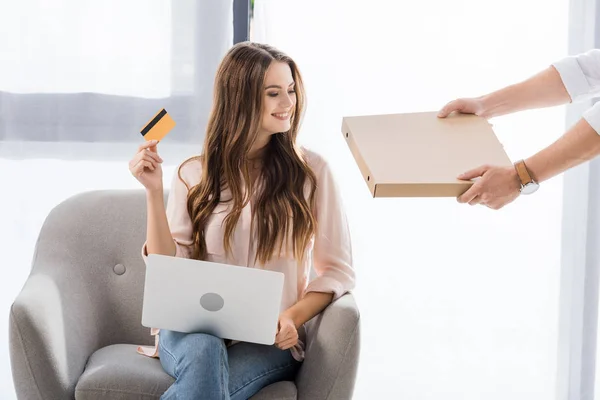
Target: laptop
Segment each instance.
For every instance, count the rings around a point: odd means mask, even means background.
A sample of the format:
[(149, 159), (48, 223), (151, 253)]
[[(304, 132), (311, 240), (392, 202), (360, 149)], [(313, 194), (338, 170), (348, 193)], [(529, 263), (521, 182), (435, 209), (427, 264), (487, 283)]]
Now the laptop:
[(143, 301), (142, 326), (188, 333), (207, 333), (220, 338), (267, 345), (274, 344), (280, 312), (284, 279), (283, 273), (184, 258), (150, 254), (147, 258)]

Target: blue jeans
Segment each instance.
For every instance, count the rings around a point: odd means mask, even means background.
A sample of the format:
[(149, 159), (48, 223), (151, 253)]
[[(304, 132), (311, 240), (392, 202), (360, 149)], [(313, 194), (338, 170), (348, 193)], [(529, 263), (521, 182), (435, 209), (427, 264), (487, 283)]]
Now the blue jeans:
[(268, 346), (242, 342), (227, 348), (223, 340), (211, 335), (198, 333), (188, 334), (171, 331), (161, 330), (159, 338), (159, 351), (161, 363), (165, 371), (175, 379), (174, 384), (162, 395), (161, 400), (192, 400), (196, 399), (217, 400), (246, 400), (270, 384), (280, 381), (293, 380), (301, 364), (292, 357), (290, 350), (281, 350), (274, 346)]

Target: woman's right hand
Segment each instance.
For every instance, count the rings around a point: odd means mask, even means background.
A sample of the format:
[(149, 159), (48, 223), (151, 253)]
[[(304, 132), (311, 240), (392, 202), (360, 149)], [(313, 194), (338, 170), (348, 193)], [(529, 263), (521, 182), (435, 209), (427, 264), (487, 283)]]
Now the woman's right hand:
[(158, 141), (154, 140), (150, 140), (140, 145), (137, 152), (129, 163), (129, 169), (133, 176), (149, 191), (157, 191), (162, 189), (163, 185), (162, 169), (161, 164), (163, 160), (157, 153), (156, 148)]

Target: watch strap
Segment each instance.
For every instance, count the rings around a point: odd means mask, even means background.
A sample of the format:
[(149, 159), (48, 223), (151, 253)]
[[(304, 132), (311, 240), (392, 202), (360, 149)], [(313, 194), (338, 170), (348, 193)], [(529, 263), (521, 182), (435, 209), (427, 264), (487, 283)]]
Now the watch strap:
[(522, 185), (525, 185), (530, 183), (534, 181), (533, 180), (523, 160), (522, 160), (515, 162), (515, 168), (516, 170)]

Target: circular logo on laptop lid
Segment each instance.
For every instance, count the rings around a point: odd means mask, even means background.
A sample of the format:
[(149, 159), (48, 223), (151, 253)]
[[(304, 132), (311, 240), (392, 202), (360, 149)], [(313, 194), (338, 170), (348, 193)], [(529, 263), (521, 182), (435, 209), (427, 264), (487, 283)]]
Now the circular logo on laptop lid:
[(208, 311), (214, 312), (218, 311), (223, 308), (224, 304), (224, 299), (219, 295), (215, 293), (206, 293), (201, 297), (200, 301), (200, 305)]

